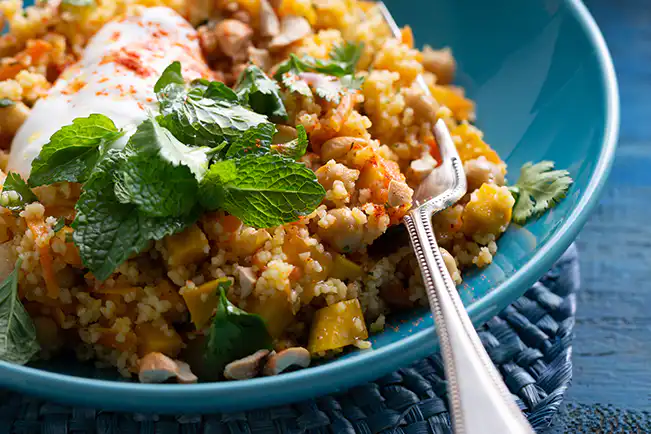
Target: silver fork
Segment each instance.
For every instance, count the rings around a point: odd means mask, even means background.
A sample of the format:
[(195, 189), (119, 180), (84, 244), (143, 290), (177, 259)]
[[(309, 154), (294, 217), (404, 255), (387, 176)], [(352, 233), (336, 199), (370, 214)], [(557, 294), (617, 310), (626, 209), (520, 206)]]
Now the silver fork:
[[(455, 434), (479, 434), (533, 433), (533, 429), (515, 403), (514, 399), (486, 352), (464, 307), (439, 251), (431, 221), (433, 215), (456, 203), (467, 192), (466, 178), (459, 155), (443, 120), (439, 120), (434, 126), (434, 133), (443, 162), (423, 181), (414, 194), (412, 209), (404, 219), (419, 265), (436, 325), (436, 329), (441, 346), (448, 389), (448, 398)], [(379, 7), (394, 36), (400, 38), (400, 30), (384, 3), (378, 2)], [(420, 75), (417, 80), (427, 94), (431, 92)]]

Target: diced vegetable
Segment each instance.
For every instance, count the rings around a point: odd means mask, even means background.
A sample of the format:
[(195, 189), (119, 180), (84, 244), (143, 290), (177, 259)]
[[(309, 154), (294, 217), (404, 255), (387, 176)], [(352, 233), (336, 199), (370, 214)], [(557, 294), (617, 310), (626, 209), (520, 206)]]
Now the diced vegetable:
[(434, 85), (429, 87), (432, 95), (440, 105), (444, 105), (450, 109), (456, 119), (461, 121), (466, 120), (472, 120), (475, 110), (475, 104), (470, 100), (464, 97), (459, 89), (451, 86), (446, 86)]
[(468, 124), (461, 124), (458, 127), (451, 131), (451, 135), (460, 137), (462, 143), (456, 143), (457, 150), (462, 161), (464, 162), (484, 156), (489, 162), (501, 165), (503, 163), (499, 156), (488, 144), (484, 142), (478, 130)]
[(213, 314), (218, 302), (220, 293), (217, 289), (222, 285), (226, 284), (230, 285), (230, 280), (226, 278), (222, 278), (207, 282), (197, 287), (191, 288), (187, 287), (183, 288), (182, 295), (189, 312), (192, 321), (198, 330), (202, 329), (209, 321)]
[(51, 298), (56, 299), (59, 295), (60, 290), (53, 267), (53, 259), (51, 253), (48, 235), (50, 229), (46, 224), (42, 216), (39, 217), (27, 218), (26, 222), (35, 238), (38, 249), (40, 262), (42, 269), (47, 291), (47, 295)]
[(164, 331), (160, 326), (149, 323), (144, 323), (136, 325), (135, 332), (137, 336), (138, 348), (138, 354), (142, 356), (152, 352), (159, 352), (171, 357), (176, 357), (180, 351), (183, 345), (182, 337), (175, 331), (173, 327), (169, 326)]
[(340, 302), (320, 309), (315, 313), (308, 344), (308, 349), (313, 356), (327, 351), (341, 349), (358, 341), (368, 338), (368, 334), (360, 304), (358, 299), (354, 299)]
[(502, 187), (491, 184), (484, 184), (472, 194), (470, 200), (464, 209), (462, 216), (462, 230), (466, 235), (471, 236), (474, 234), (492, 234), (496, 236), (500, 235), (507, 227), (511, 219), (512, 209), (515, 201), (507, 187)]
[(360, 278), (363, 274), (363, 270), (360, 266), (346, 258), (341, 254), (337, 254), (334, 259), (332, 271), (331, 275), (335, 278), (343, 280), (354, 280)]
[(198, 262), (208, 256), (209, 252), (209, 246), (208, 239), (198, 226), (194, 224), (182, 232), (166, 237), (164, 241), (169, 255), (167, 263), (171, 266), (185, 265)]
[(111, 328), (97, 328), (92, 330), (95, 332), (99, 332), (100, 336), (96, 343), (107, 347), (116, 349), (127, 352), (133, 351), (136, 347), (137, 343), (136, 335), (131, 331), (125, 333), (121, 333)]
[(162, 279), (157, 285), (157, 292), (160, 299), (169, 302), (173, 306), (163, 315), (166, 319), (172, 322), (181, 322), (184, 318), (185, 309), (182, 307), (185, 305), (184, 300), (179, 293), (179, 288), (175, 286), (167, 279)]
[(268, 298), (263, 301), (256, 299), (252, 301), (250, 308), (251, 313), (255, 313), (264, 319), (267, 329), (272, 337), (277, 339), (282, 335), (284, 331), (294, 320), (294, 316), (289, 302), (287, 298), (287, 294), (283, 292), (278, 292), (273, 296)]

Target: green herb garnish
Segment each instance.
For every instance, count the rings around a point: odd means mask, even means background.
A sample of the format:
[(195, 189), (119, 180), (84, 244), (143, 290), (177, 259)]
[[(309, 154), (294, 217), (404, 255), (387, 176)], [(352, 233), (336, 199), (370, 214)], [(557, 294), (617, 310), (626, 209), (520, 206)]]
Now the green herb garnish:
[(319, 205), (325, 194), (324, 188), (318, 183), (313, 172), (304, 165), (278, 155), (271, 154), (262, 156), (248, 156), (235, 161), (229, 160), (217, 162), (213, 164), (202, 182), (200, 195), (202, 203), (208, 210), (223, 209), (239, 218), (246, 224), (256, 227), (270, 227), (297, 220), (299, 216), (309, 214)]
[(161, 114), (158, 118), (159, 123), (166, 128), (178, 139), (186, 145), (215, 147), (224, 141), (232, 142), (244, 132), (262, 123), (268, 122), (266, 117), (240, 105), (238, 96), (229, 88), (222, 83), (203, 80), (196, 80), (188, 86), (182, 83), (181, 68), (179, 62), (175, 62), (164, 71), (155, 88), (161, 108)]
[(515, 185), (508, 187), (516, 201), (513, 211), (512, 220), (519, 224), (524, 224), (529, 218), (536, 217), (553, 207), (564, 198), (573, 181), (567, 170), (554, 170), (554, 163), (550, 161), (543, 161), (536, 164), (529, 162), (522, 166), (519, 178)]
[(9, 172), (2, 187), (2, 191), (0, 194), (0, 206), (8, 209), (14, 212), (18, 212), (23, 210), (27, 204), (38, 201), (39, 200), (24, 180), (17, 173)]
[(246, 357), (262, 349), (272, 349), (272, 339), (263, 320), (260, 316), (248, 313), (238, 308), (227, 299), (225, 292), (230, 286), (231, 281), (219, 283), (220, 298), (206, 342), (204, 354), (204, 363), (207, 371), (211, 373), (213, 378), (219, 378), (222, 374), (226, 365), (233, 361)]
[(307, 134), (304, 127), (298, 124), (296, 128), (298, 137), (295, 139), (283, 144), (271, 145), (271, 151), (292, 159), (298, 159), (305, 154), (309, 143)]
[(63, 229), (66, 223), (66, 222), (65, 218), (59, 218), (54, 225), (52, 229), (53, 229), (54, 233), (58, 233), (61, 229)]
[(280, 89), (277, 83), (265, 75), (261, 69), (254, 65), (249, 65), (241, 74), (235, 87), (236, 92), (241, 101), (249, 105), (255, 112), (276, 118), (287, 119), (288, 115), (280, 94)]
[(37, 340), (35, 327), (31, 318), (18, 298), (17, 291), (19, 273), (21, 262), (19, 258), (13, 271), (0, 285), (0, 360), (23, 365), (29, 362), (40, 350), (40, 346)]
[(0, 108), (4, 108), (8, 107), (13, 106), (16, 104), (15, 101), (12, 100), (7, 98), (0, 98)]
[(38, 157), (33, 161), (29, 181), (30, 186), (48, 185), (59, 182), (85, 182), (105, 148), (119, 138), (122, 134), (116, 127), (112, 120), (101, 114), (92, 114), (86, 118), (77, 118), (69, 125), (63, 127), (52, 135), (48, 143), (44, 145)]

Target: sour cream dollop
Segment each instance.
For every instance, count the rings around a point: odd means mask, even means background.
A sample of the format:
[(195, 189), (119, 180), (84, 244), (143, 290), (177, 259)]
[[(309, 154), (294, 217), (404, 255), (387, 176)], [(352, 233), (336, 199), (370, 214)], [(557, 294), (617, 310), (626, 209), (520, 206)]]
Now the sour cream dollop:
[(185, 79), (209, 78), (213, 76), (203, 57), (195, 29), (184, 19), (171, 9), (163, 7), (142, 8), (137, 14), (118, 18), (106, 24), (89, 42), (79, 62), (66, 69), (46, 96), (35, 104), (29, 117), (17, 132), (12, 144), (8, 165), (8, 169), (26, 177), (30, 174), (32, 160), (38, 155), (53, 133), (79, 117), (86, 117), (94, 113), (106, 115), (120, 128), (128, 132), (119, 140), (126, 141), (136, 126), (146, 118), (149, 112), (157, 113), (158, 105), (153, 89), (156, 82), (165, 68), (175, 61), (181, 62)]

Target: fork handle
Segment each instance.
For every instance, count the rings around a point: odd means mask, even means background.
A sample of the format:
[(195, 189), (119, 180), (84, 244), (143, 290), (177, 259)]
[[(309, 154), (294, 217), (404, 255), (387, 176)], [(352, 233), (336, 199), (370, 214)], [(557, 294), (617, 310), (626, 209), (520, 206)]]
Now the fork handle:
[(431, 207), (424, 206), (412, 211), (404, 220), (409, 233), (411, 243), (416, 254), (434, 318), (437, 332), (441, 346), (448, 389), (448, 398), (455, 434), (476, 434), (533, 433), (533, 430), (517, 406), (496, 368), (486, 352), (464, 307), (447, 269), (437, 244), (431, 222), (433, 211)]

